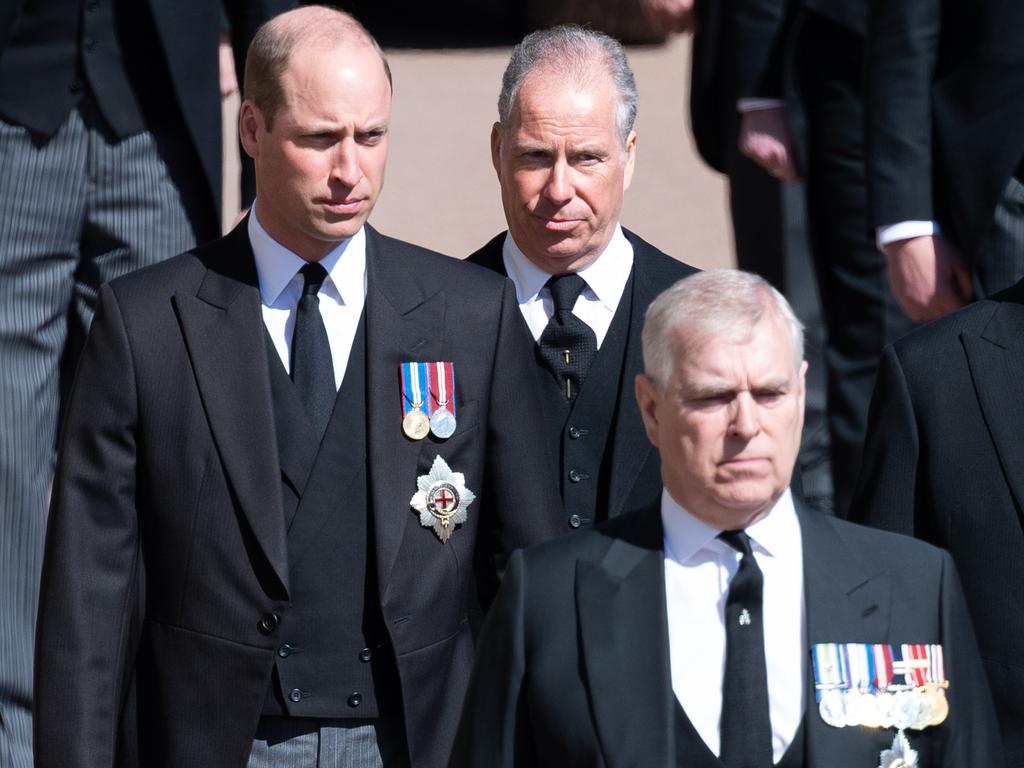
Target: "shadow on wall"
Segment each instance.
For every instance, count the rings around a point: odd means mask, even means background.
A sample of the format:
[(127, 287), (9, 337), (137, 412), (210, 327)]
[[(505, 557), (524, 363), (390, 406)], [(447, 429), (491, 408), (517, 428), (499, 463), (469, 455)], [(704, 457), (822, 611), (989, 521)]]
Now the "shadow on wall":
[(409, 4), (386, 0), (350, 0), (333, 4), (356, 16), (375, 36), (384, 48), (474, 48), (512, 45), (530, 31), (563, 23), (577, 23), (603, 31), (629, 45), (662, 43), (666, 38), (653, 32), (646, 22), (637, 0), (449, 0), (442, 2)]

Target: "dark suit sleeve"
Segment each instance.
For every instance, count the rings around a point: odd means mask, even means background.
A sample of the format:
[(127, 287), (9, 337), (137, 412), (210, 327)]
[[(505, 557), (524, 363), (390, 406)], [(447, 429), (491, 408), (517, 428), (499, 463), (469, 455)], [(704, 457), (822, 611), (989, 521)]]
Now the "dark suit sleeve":
[(940, 0), (872, 0), (869, 16), (867, 90), (867, 114), (868, 184), (872, 222), (876, 227), (908, 220), (933, 220), (932, 137), (931, 91), (938, 52), (941, 21)]
[(782, 52), (789, 2), (785, 0), (735, 0), (727, 14), (727, 38), (735, 42), (723, 49), (722, 54), (736, 57), (736, 79), (734, 83), (736, 98), (763, 97), (781, 98), (783, 93), (782, 80)]
[(136, 442), (137, 406), (132, 357), (118, 305), (109, 287), (102, 287), (96, 316), (82, 357), (65, 424), (48, 525), (36, 640), (35, 699), (35, 765), (39, 768), (115, 766), (119, 722), (137, 639), (139, 582), (141, 568), (136, 507)]
[[(482, 549), (492, 554), (495, 572), (501, 574), (512, 550), (552, 538), (565, 530), (557, 481), (557, 464), (550, 460), (543, 430), (542, 405), (532, 340), (520, 315), (511, 281), (506, 278), (502, 297), (501, 316), (491, 384), (488, 411), (485, 469), (487, 509), (497, 510), (486, 533), (492, 537)], [(481, 586), (484, 607), (489, 603), (489, 590)]]
[(524, 677), (526, 664), (525, 633), (526, 576), (521, 552), (512, 555), (502, 586), (485, 623), (479, 640), (477, 654), (450, 762), (450, 768), (507, 768), (536, 765), (523, 700)]
[[(223, 0), (223, 7), (229, 26), (240, 93), (243, 92), (245, 61), (250, 43), (258, 28), (271, 18), (296, 6), (296, 0)], [(244, 151), (240, 149), (241, 175), (241, 203), (243, 208), (250, 206), (255, 196), (255, 173), (252, 161)]]
[(997, 724), (997, 719), (984, 668), (981, 661), (972, 624), (952, 557), (942, 551), (942, 612), (944, 664), (946, 676), (950, 683), (948, 691), (949, 711), (947, 722), (943, 725), (947, 730), (948, 738), (941, 750), (941, 760), (935, 763), (946, 768), (960, 768), (964, 766), (1006, 766)]
[(917, 498), (916, 493), (919, 458), (919, 437), (912, 400), (899, 358), (891, 345), (884, 351), (879, 367), (869, 412), (868, 425), (861, 469), (849, 516), (851, 520), (913, 536), (920, 535), (916, 521)]

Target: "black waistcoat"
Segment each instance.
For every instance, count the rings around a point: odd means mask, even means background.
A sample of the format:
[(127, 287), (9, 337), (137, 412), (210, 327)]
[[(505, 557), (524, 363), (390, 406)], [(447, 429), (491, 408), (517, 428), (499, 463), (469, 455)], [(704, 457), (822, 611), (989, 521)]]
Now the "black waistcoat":
[(607, 518), (613, 424), (617, 417), (619, 391), (621, 386), (630, 321), (634, 279), (631, 272), (607, 333), (578, 394), (570, 409), (564, 395), (563, 385), (545, 366), (536, 347), (538, 363), (544, 370), (545, 410), (549, 440), (560, 459), (561, 492), (565, 510), (573, 527), (590, 524)]
[(286, 528), (291, 606), (282, 626), (272, 685), (263, 709), (263, 715), (327, 718), (370, 718), (394, 713), (398, 708), (395, 666), (380, 611), (375, 572), (369, 506), (366, 442), (365, 313), (355, 336), (344, 379), (329, 423), (319, 447), (295, 388), (285, 371), (275, 350), (269, 349), (274, 417), (282, 471), (282, 494)]
[[(725, 768), (724, 763), (709, 749), (676, 699), (674, 699), (674, 722), (676, 753), (675, 765), (679, 768)], [(806, 762), (805, 728), (802, 721), (790, 745), (779, 762), (775, 764), (776, 768), (803, 768)]]
[(161, 47), (149, 9), (149, 0), (25, 0), (8, 42), (0, 54), (0, 113), (6, 120), (25, 127), (42, 136), (53, 136), (87, 90), (116, 137), (126, 137), (145, 128), (141, 101), (147, 100), (161, 110), (174, 99)]

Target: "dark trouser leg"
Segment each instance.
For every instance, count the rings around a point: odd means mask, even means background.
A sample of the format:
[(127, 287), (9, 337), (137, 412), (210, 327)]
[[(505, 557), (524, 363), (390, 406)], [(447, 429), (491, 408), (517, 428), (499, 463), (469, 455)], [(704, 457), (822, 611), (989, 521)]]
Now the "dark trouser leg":
[(993, 221), (980, 246), (975, 263), (976, 286), (980, 296), (988, 296), (1012, 285), (1024, 276), (1024, 183), (1016, 176), (1010, 178), (994, 213)]
[(883, 255), (876, 249), (867, 218), (861, 77), (863, 40), (839, 25), (811, 16), (802, 29), (798, 65), (802, 76), (801, 89), (807, 117), (808, 137), (807, 195), (812, 244), (827, 330), (826, 361), (828, 372), (828, 398), (836, 513), (845, 516), (859, 470), (868, 409), (878, 361), (884, 346), (912, 328), (890, 293)]

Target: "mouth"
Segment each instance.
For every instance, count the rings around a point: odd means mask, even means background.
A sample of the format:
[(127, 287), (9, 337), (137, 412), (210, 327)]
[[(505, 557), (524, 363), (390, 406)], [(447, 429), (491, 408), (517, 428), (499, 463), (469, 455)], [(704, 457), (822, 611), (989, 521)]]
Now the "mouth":
[(580, 225), (581, 219), (561, 217), (548, 217), (535, 215), (535, 217), (545, 230), (552, 232), (570, 232)]
[(336, 200), (326, 199), (320, 201), (320, 205), (329, 213), (340, 216), (351, 216), (357, 214), (362, 210), (366, 203), (365, 199), (343, 200)]

